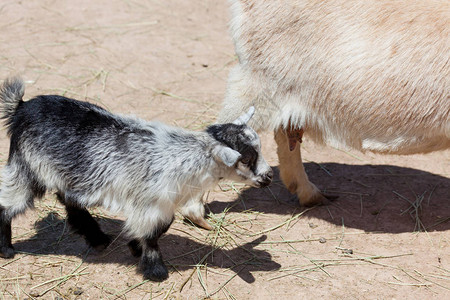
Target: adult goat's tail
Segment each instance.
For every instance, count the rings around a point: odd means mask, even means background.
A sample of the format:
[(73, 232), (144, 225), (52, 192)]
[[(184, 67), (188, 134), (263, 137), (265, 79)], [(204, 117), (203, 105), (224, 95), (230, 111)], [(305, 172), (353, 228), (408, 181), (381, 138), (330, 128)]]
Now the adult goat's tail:
[(11, 125), (13, 116), (15, 115), (17, 108), (22, 101), (24, 93), (25, 87), (24, 83), (22, 79), (18, 77), (12, 77), (6, 79), (3, 83), (0, 88), (0, 118), (5, 120), (5, 124), (8, 128)]

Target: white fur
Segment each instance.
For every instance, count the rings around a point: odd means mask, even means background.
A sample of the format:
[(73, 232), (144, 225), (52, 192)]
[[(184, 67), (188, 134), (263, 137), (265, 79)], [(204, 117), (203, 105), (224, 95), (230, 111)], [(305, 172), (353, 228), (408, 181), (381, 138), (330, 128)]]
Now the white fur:
[(337, 147), (388, 153), (407, 154), (445, 149), (450, 146), (450, 75), (449, 71), (450, 49), (450, 9), (447, 1), (259, 1), (232, 1), (232, 12), (231, 31), (240, 63), (231, 71), (224, 107), (218, 121), (231, 120), (246, 110), (248, 106), (254, 105), (257, 112), (249, 124), (256, 129), (275, 129), (291, 124), (304, 129), (306, 135), (317, 141)]
[(305, 135), (315, 141), (336, 147), (395, 154), (425, 153), (450, 148), (450, 6), (447, 0), (429, 1), (420, 0), (400, 1), (333, 0), (329, 1), (307, 0), (274, 1), (230, 0), (232, 15), (230, 28), (239, 64), (231, 70), (223, 108), (218, 118), (218, 122), (226, 122), (234, 119), (250, 106), (256, 107), (256, 113), (249, 123), (255, 130), (272, 130), (276, 132), (281, 177), (290, 190), (297, 193), (302, 204), (318, 202), (321, 197), (318, 190), (308, 179), (301, 164), (300, 147), (291, 153), (286, 148), (289, 142), (282, 136), (289, 129), (303, 129)]

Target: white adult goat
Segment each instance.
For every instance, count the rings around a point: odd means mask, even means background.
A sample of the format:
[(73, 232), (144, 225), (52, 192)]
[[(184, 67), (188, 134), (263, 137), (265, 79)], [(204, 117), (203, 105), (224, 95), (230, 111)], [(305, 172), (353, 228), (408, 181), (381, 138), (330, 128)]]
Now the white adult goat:
[(308, 179), (302, 164), (300, 146), (296, 146), (296, 140), (300, 142), (303, 133), (315, 141), (342, 148), (351, 148), (383, 153), (400, 154), (422, 153), (450, 148), (450, 102), (449, 97), (450, 81), (450, 5), (448, 1), (411, 0), (407, 1), (348, 1), (344, 0), (324, 1), (303, 0), (281, 1), (232, 0), (231, 31), (239, 63), (230, 73), (226, 98), (218, 122), (231, 121), (251, 106), (255, 106), (257, 112), (249, 125), (258, 130), (274, 130), (277, 143), (281, 178), (290, 191), (297, 194), (302, 205), (311, 205), (323, 200), (321, 193)]

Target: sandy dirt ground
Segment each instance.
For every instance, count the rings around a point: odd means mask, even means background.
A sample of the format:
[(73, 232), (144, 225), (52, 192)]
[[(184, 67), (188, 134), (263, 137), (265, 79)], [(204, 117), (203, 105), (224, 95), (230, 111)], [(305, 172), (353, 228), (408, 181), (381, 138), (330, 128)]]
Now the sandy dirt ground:
[[(13, 243), (18, 253), (12, 260), (0, 259), (0, 299), (332, 299), (450, 299), (450, 151), (415, 156), (385, 156), (344, 151), (316, 145), (305, 139), (303, 154), (310, 179), (322, 190), (340, 196), (333, 204), (307, 209), (300, 207), (296, 198), (287, 191), (277, 176), (269, 188), (258, 190), (225, 181), (206, 197), (210, 220), (215, 229), (209, 232), (184, 223), (180, 215), (160, 242), (164, 258), (170, 269), (170, 278), (162, 283), (144, 281), (136, 271), (138, 260), (131, 256), (126, 245), (128, 238), (121, 228), (124, 218), (99, 209), (91, 210), (104, 231), (114, 237), (114, 242), (104, 252), (98, 253), (88, 247), (82, 237), (72, 232), (66, 223), (64, 209), (50, 192), (33, 210), (13, 220)], [(228, 9), (226, 0), (167, 0), (98, 0), (62, 1), (50, 0), (6, 1), (0, 2), (0, 78), (20, 74), (27, 82), (26, 99), (38, 94), (58, 94), (96, 103), (116, 113), (132, 114), (145, 119), (154, 119), (199, 131), (215, 120), (224, 95), (228, 71), (237, 62), (227, 27)], [(277, 173), (277, 158), (272, 133), (263, 133), (264, 155)], [(0, 135), (0, 165), (6, 164), (9, 142), (3, 128)]]

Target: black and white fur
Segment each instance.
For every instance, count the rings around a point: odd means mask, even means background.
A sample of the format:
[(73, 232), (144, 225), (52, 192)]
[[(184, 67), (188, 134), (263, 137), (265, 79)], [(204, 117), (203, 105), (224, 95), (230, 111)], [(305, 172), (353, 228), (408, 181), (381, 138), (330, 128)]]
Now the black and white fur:
[(253, 114), (253, 108), (232, 123), (212, 125), (202, 132), (193, 132), (156, 122), (149, 122), (136, 118), (115, 115), (95, 105), (55, 95), (38, 96), (28, 101), (23, 102), (24, 84), (20, 78), (5, 79), (0, 91), (0, 107), (11, 141), (8, 161), (2, 172), (2, 183), (0, 193), (0, 256), (6, 258), (14, 257), (14, 249), (11, 243), (11, 219), (33, 205), (34, 199), (42, 197), (46, 190), (55, 190), (61, 202), (65, 205), (70, 225), (79, 233), (83, 235), (91, 246), (101, 248), (108, 246), (110, 239), (101, 230), (85, 207), (102, 206), (113, 212), (122, 212), (126, 217), (125, 228), (133, 240), (129, 244), (133, 254), (142, 256), (140, 266), (145, 278), (153, 280), (165, 280), (168, 276), (168, 271), (162, 260), (157, 241), (172, 223), (176, 209), (192, 199), (199, 199), (202, 194), (213, 187), (221, 179), (225, 178), (239, 181), (258, 187), (267, 186), (271, 181), (273, 173), (261, 154), (259, 136), (246, 124)]

